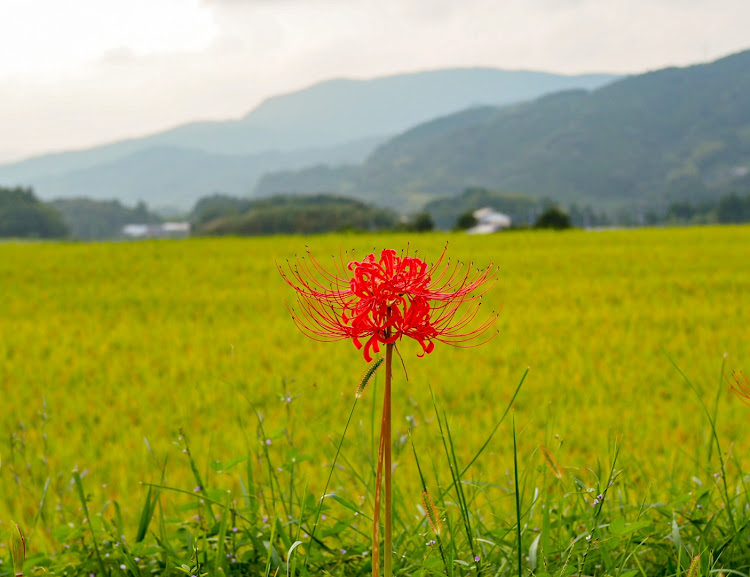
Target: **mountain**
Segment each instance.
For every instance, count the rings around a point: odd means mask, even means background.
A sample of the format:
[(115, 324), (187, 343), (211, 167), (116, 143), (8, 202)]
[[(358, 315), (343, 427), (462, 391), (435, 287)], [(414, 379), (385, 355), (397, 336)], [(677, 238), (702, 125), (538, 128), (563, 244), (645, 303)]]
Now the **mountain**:
[[(625, 208), (639, 210), (664, 208), (669, 202), (718, 198), (750, 171), (750, 50), (709, 63), (682, 68), (670, 68), (625, 78), (591, 91), (570, 89), (506, 108), (491, 106), (476, 107), (418, 125), (381, 145), (360, 166), (326, 170), (326, 192), (350, 194), (392, 206), (419, 207), (434, 198), (456, 194), (470, 186), (525, 193), (568, 204), (579, 203), (615, 210)], [(306, 192), (315, 176), (322, 178), (320, 168), (265, 175), (255, 192), (259, 194)]]
[(506, 105), (568, 88), (596, 88), (618, 78), (607, 74), (571, 76), (534, 72), (476, 68), (427, 71), (365, 80), (342, 79), (326, 81), (296, 92), (269, 98), (241, 119), (218, 122), (196, 122), (141, 138), (127, 140), (87, 149), (50, 154), (0, 166), (0, 184), (33, 186), (40, 197), (75, 197), (112, 198), (115, 191), (120, 201), (143, 199), (154, 205), (177, 202), (187, 207), (197, 195), (220, 191), (241, 194), (251, 191), (259, 174), (254, 168), (241, 169), (238, 165), (246, 164), (263, 172), (297, 168), (305, 164), (324, 164), (359, 163), (379, 144), (389, 137), (436, 116), (443, 116), (475, 104)]
[(75, 198), (83, 196), (99, 200), (115, 199), (127, 204), (145, 201), (153, 208), (172, 211), (185, 210), (201, 197), (217, 192), (248, 195), (252, 192), (253, 184), (265, 171), (300, 167), (326, 159), (333, 162), (348, 162), (354, 154), (364, 157), (364, 149), (372, 146), (368, 140), (341, 147), (286, 152), (272, 151), (246, 155), (215, 154), (195, 149), (163, 146), (140, 150), (94, 166), (61, 174), (52, 174), (33, 179), (34, 188), (43, 198)]
[(501, 106), (534, 98), (544, 94), (572, 88), (595, 88), (615, 80), (616, 76), (605, 74), (568, 76), (539, 72), (474, 68), (439, 70), (397, 75), (367, 80), (338, 79), (320, 83), (302, 91), (269, 99), (240, 121), (244, 127), (252, 129), (253, 133), (266, 133), (266, 138), (256, 146), (280, 148), (329, 146), (369, 136), (394, 135), (425, 121), (478, 104), (492, 104)]

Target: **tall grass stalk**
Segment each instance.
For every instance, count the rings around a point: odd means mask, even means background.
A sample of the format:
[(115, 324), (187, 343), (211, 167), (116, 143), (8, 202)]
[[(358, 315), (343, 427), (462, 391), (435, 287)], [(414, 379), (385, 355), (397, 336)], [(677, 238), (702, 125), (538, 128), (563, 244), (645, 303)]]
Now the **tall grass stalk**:
[(315, 540), (315, 535), (318, 527), (325, 498), (328, 497), (328, 490), (344, 440), (352, 419), (357, 403), (358, 399), (355, 395), (355, 399), (353, 403), (342, 434), (338, 444), (336, 450), (323, 491), (322, 495), (318, 501), (316, 508), (314, 520), (309, 539), (305, 556), (304, 567), (307, 568), (308, 564)]
[(73, 479), (84, 513), (86, 516), (86, 522), (88, 525), (91, 533), (94, 550), (102, 575), (109, 576), (109, 572), (105, 567), (101, 555), (95, 532), (90, 515), (81, 477), (79, 471), (73, 471)]
[(517, 554), (518, 576), (522, 577), (522, 543), (521, 520), (520, 487), (519, 488), (517, 449), (515, 418), (515, 414), (514, 413), (512, 420), (513, 442), (514, 474), (515, 499), (516, 513), (517, 543)]
[[(336, 448), (336, 452), (334, 456), (324, 488), (323, 493), (317, 504), (312, 530), (311, 529), (304, 563), (304, 569), (307, 569), (308, 564), (320, 518), (324, 500), (328, 494), (328, 490), (341, 450), (346, 435), (359, 399), (382, 363), (384, 359), (380, 358), (375, 361), (362, 378), (356, 389), (354, 402), (348, 416), (342, 435)], [(373, 564), (376, 562), (373, 556)], [(302, 520), (303, 516), (301, 513), (300, 517)]]
[(600, 482), (597, 486), (597, 497), (595, 503), (594, 516), (592, 522), (592, 527), (587, 536), (587, 544), (580, 562), (579, 569), (579, 573), (582, 572), (593, 543), (596, 539), (599, 532), (599, 519), (601, 514), (610, 488), (614, 482), (616, 465), (619, 454), (619, 445), (616, 443), (613, 458), (610, 470), (603, 489)]
[[(439, 517), (434, 508), (434, 504), (425, 500), (424, 504), (427, 519), (434, 533), (445, 571), (446, 576), (452, 574), (447, 563), (442, 540)], [(423, 492), (423, 495), (429, 496), (426, 481), (421, 468), (411, 432), (410, 431), (409, 437)], [(433, 508), (431, 512), (430, 506)]]
[(687, 376), (670, 356), (664, 350), (664, 353), (675, 368), (680, 374), (695, 395), (704, 411), (711, 427), (712, 437), (715, 443), (721, 471), (720, 475), (721, 477), (726, 506), (725, 508), (734, 534), (738, 533), (732, 509), (726, 477), (726, 471), (724, 457), (722, 452), (718, 435), (716, 429), (715, 419), (712, 415), (695, 386)]

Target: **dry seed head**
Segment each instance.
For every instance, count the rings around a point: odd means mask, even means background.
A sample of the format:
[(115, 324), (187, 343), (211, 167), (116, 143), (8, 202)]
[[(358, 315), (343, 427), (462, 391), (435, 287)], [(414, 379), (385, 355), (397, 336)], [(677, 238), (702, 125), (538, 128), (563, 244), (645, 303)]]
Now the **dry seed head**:
[(540, 445), (540, 450), (553, 474), (553, 475), (559, 479), (562, 479), (563, 474), (562, 470), (552, 455), (549, 451), (544, 445)]
[(439, 536), (442, 530), (440, 521), (437, 509), (428, 491), (423, 489), (422, 494), (424, 507), (426, 512), (426, 516), (431, 527), (434, 533)]
[(381, 357), (376, 360), (364, 374), (359, 385), (358, 386), (355, 394), (356, 398), (360, 398), (364, 392), (365, 389), (374, 374), (384, 361), (384, 357)]
[(700, 565), (700, 555), (696, 555), (692, 560), (690, 564), (689, 568), (686, 574), (686, 577), (698, 577), (699, 573)]

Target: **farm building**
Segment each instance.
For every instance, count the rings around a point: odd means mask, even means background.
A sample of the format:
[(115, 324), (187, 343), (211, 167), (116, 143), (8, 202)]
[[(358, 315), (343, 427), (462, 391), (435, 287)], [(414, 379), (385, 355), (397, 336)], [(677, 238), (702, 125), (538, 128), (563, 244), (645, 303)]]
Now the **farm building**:
[(511, 218), (507, 215), (496, 211), (490, 207), (486, 207), (474, 211), (473, 215), (477, 222), (475, 226), (467, 230), (467, 234), (487, 234), (494, 233), (507, 228), (511, 227)]

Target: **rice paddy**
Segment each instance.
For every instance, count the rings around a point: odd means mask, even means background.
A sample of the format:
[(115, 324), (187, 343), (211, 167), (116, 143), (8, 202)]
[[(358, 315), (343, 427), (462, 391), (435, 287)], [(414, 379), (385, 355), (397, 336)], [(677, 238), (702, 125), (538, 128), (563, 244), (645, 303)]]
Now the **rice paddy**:
[[(26, 528), (31, 562), (56, 574), (86, 572), (170, 573), (169, 548), (188, 559), (198, 550), (226, 556), (220, 530), (264, 534), (237, 552), (235, 573), (304, 574), (365, 574), (369, 532), (361, 515), (372, 515), (372, 471), (380, 407), (378, 375), (358, 402), (328, 490), (340, 500), (327, 499), (318, 558), (309, 553), (310, 522), (303, 522), (321, 496), (366, 363), (351, 342), (318, 343), (298, 332), (286, 307), (295, 297), (277, 272), (277, 264), (309, 247), (321, 261), (353, 248), (360, 257), (376, 249), (412, 247), (427, 261), (437, 259), (447, 241), (450, 258), (501, 268), (498, 281), (481, 306), (501, 311), (494, 340), (477, 348), (455, 349), (438, 343), (434, 352), (419, 359), (419, 347), (403, 341), (394, 370), (394, 475), (401, 521), (399, 551), (417, 565), (399, 561), (400, 574), (516, 574), (515, 529), (520, 527), (524, 571), (546, 572), (541, 560), (530, 561), (534, 540), (562, 568), (567, 545), (563, 527), (580, 527), (581, 547), (595, 529), (593, 499), (604, 488), (613, 457), (622, 524), (607, 565), (605, 545), (583, 560), (589, 574), (617, 574), (613, 567), (639, 568), (622, 544), (643, 503), (682, 503), (668, 507), (658, 547), (648, 554), (671, 564), (661, 574), (681, 574), (699, 552), (674, 544), (673, 519), (679, 529), (687, 508), (694, 512), (703, 489), (712, 488), (713, 514), (726, 525), (737, 561), (732, 569), (748, 572), (747, 494), (744, 490), (750, 409), (732, 394), (726, 378), (735, 370), (750, 369), (750, 227), (704, 228), (555, 233), (522, 232), (480, 237), (446, 234), (199, 239), (108, 244), (0, 243), (0, 380), (3, 396), (0, 418), (0, 534), (14, 521)], [(131, 556), (112, 564), (92, 553), (92, 538), (107, 525), (87, 527), (78, 488), (103, 519), (118, 519), (131, 542), (151, 496), (158, 494), (158, 512), (142, 540), (148, 567)], [(475, 530), (494, 534), (496, 547), (474, 563), (462, 553), (487, 544), (466, 535), (466, 512), (448, 497), (452, 477), (441, 430), (448, 426), (458, 468), (470, 463), (501, 418), (528, 368), (510, 414), (465, 476)], [(426, 482), (452, 535), (462, 534), (463, 546), (444, 536), (453, 563), (434, 551), (424, 513), (422, 483), (412, 442)], [(559, 508), (557, 521), (541, 511), (543, 499), (568, 499), (576, 486), (579, 480), (581, 510)], [(513, 482), (514, 457), (518, 460), (522, 521), (518, 524)], [(255, 521), (242, 525), (219, 510), (224, 501), (240, 503), (228, 509)], [(284, 556), (299, 536), (298, 566)], [(708, 549), (702, 553), (706, 574), (711, 568)], [(63, 562), (77, 543), (76, 562)], [(193, 535), (190, 547), (175, 526)], [(233, 571), (221, 561), (209, 571)], [(515, 422), (517, 448), (514, 454), (511, 414)], [(714, 445), (721, 440), (723, 469)], [(728, 508), (726, 486), (736, 498)], [(736, 508), (732, 524), (723, 511)], [(715, 437), (706, 412), (716, 420)]]

